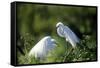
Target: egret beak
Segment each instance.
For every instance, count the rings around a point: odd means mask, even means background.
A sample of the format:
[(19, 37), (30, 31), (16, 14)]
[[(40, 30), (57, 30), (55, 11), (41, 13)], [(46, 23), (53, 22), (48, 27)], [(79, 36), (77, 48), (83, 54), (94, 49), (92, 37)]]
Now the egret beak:
[(58, 48), (59, 44), (56, 40), (55, 44)]
[(59, 47), (60, 46), (57, 42), (56, 45), (56, 47)]
[(55, 47), (59, 47), (59, 46), (58, 42), (55, 42), (54, 46), (55, 44)]

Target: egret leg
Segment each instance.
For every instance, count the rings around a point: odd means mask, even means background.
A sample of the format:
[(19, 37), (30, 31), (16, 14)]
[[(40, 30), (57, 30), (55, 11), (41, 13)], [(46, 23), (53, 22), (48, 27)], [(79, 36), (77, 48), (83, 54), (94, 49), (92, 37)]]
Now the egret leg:
[(65, 55), (63, 61), (64, 63), (67, 57), (68, 57), (71, 52), (73, 52), (74, 49), (72, 47), (69, 52), (68, 54), (66, 49)]

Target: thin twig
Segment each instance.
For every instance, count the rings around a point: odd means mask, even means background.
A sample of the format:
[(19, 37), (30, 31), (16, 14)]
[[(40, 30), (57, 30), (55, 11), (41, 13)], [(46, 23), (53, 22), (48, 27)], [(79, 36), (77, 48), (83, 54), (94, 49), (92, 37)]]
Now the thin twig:
[[(67, 50), (66, 49), (65, 56), (64, 56), (63, 62), (65, 62), (67, 56), (68, 57), (71, 52), (73, 52), (73, 48), (72, 47), (68, 54), (67, 54)], [(66, 55), (67, 54), (67, 55)]]

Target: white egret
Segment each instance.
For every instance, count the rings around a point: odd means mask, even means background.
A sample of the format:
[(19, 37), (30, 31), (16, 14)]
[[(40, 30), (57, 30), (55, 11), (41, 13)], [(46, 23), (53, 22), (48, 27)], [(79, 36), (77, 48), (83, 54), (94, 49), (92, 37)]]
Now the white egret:
[(47, 36), (42, 39), (30, 50), (29, 55), (30, 56), (34, 56), (35, 58), (44, 59), (47, 55), (49, 52), (50, 51), (55, 48), (56, 44), (56, 43), (55, 39), (53, 39), (49, 36)]
[(76, 35), (69, 27), (64, 25), (63, 23), (59, 22), (58, 22), (56, 26), (57, 28), (57, 32), (60, 37), (64, 37), (66, 40), (67, 41), (71, 44), (73, 48), (75, 48), (77, 43), (79, 43), (80, 40), (79, 39)]

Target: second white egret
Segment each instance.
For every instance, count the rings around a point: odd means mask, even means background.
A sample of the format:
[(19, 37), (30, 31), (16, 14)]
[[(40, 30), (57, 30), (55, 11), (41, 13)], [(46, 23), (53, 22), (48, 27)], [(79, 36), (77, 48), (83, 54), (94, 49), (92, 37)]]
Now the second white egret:
[(56, 43), (55, 39), (53, 39), (49, 36), (47, 36), (42, 39), (30, 50), (29, 55), (30, 56), (34, 56), (35, 58), (44, 59), (47, 55), (49, 52), (50, 51), (55, 48), (56, 44)]

